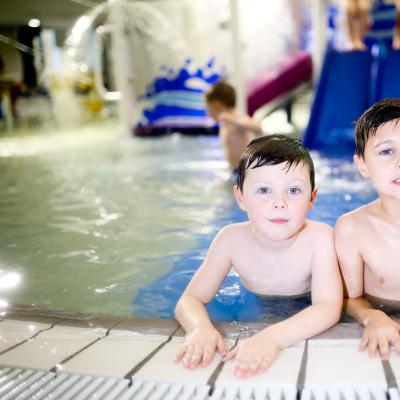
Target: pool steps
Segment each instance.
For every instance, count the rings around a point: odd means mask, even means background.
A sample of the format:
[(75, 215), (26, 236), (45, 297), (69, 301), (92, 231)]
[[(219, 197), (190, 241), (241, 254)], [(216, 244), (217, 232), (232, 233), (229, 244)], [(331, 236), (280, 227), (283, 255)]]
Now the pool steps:
[[(78, 314), (70, 315), (47, 310), (41, 310), (25, 307), (16, 307), (3, 314), (0, 324), (0, 400), (21, 399), (117, 399), (178, 399), (259, 400), (400, 400), (400, 356), (393, 351), (388, 362), (383, 362), (378, 358), (370, 358), (366, 353), (357, 351), (362, 328), (357, 324), (341, 323), (320, 335), (284, 350), (268, 371), (250, 378), (238, 379), (232, 373), (233, 362), (222, 363), (218, 355), (208, 367), (191, 370), (170, 362), (184, 340), (184, 333), (175, 321), (138, 318), (126, 318)], [(246, 337), (262, 329), (267, 324), (220, 323), (216, 325), (231, 346), (241, 337)]]

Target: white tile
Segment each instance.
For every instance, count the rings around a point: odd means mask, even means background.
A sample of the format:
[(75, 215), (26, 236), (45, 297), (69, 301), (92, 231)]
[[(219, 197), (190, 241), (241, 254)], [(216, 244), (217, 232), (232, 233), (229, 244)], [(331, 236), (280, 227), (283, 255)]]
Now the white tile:
[(305, 386), (313, 388), (317, 387), (340, 386), (350, 387), (363, 386), (372, 388), (382, 387), (386, 387), (386, 381), (382, 365), (379, 357), (370, 358), (367, 353), (358, 351), (359, 340), (337, 340), (327, 341), (325, 345), (323, 340), (319, 341), (309, 341), (308, 355)]
[(32, 368), (50, 369), (63, 360), (72, 354), (78, 351), (96, 339), (96, 338), (104, 336), (105, 330), (77, 328), (60, 326), (56, 326), (51, 329), (41, 333), (33, 339), (27, 342), (22, 344), (0, 356), (0, 364), (5, 365)]
[(399, 386), (400, 384), (400, 356), (394, 348), (392, 346), (391, 350), (389, 360), (391, 366), (397, 382)]
[(147, 363), (134, 375), (135, 379), (151, 380), (177, 382), (184, 383), (205, 384), (219, 363), (221, 358), (219, 354), (216, 355), (211, 363), (206, 367), (199, 367), (195, 369), (189, 369), (184, 367), (182, 362), (174, 363), (173, 360), (184, 341), (184, 338), (174, 338), (168, 343)]
[(396, 388), (390, 388), (388, 392), (389, 392), (389, 394), (388, 398), (391, 400), (399, 400), (400, 398), (400, 393), (398, 389)]
[(5, 350), (31, 337), (39, 331), (45, 329), (49, 328), (51, 325), (40, 323), (34, 323), (23, 321), (6, 320), (0, 323), (0, 352)]
[(354, 346), (358, 347), (360, 343), (360, 339), (350, 338), (352, 339), (332, 339), (328, 338), (330, 339), (310, 339), (307, 346), (312, 347), (318, 346), (327, 347), (332, 347), (337, 346), (341, 347), (346, 346)]
[(63, 341), (68, 340), (72, 337), (86, 338), (94, 340), (96, 338), (104, 337), (108, 329), (98, 328), (85, 328), (64, 326), (60, 326), (56, 325), (51, 329), (43, 332), (38, 335), (36, 339), (47, 340), (58, 340)]
[(239, 384), (257, 386), (262, 385), (271, 387), (275, 386), (280, 387), (296, 387), (297, 380), (299, 372), (304, 349), (304, 341), (301, 344), (287, 348), (281, 351), (278, 357), (268, 370), (263, 373), (255, 375), (251, 377), (241, 378), (237, 378), (233, 373), (234, 360), (227, 362), (222, 371), (215, 385), (224, 385)]
[(67, 372), (95, 374), (119, 377), (123, 377), (127, 373), (144, 358), (159, 345), (168, 339), (168, 336), (150, 335), (130, 335), (126, 332), (126, 337), (122, 334), (108, 336), (95, 344), (65, 363), (62, 367), (63, 372)]

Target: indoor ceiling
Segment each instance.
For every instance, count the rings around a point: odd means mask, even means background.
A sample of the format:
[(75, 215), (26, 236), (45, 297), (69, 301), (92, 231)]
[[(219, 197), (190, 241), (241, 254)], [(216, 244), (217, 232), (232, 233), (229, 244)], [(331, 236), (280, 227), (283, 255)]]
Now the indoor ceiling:
[(22, 25), (26, 25), (30, 19), (35, 18), (40, 19), (42, 28), (51, 28), (55, 30), (58, 38), (63, 39), (65, 32), (69, 30), (80, 15), (84, 13), (90, 8), (107, 0), (0, 0), (0, 32), (6, 32), (14, 29)]

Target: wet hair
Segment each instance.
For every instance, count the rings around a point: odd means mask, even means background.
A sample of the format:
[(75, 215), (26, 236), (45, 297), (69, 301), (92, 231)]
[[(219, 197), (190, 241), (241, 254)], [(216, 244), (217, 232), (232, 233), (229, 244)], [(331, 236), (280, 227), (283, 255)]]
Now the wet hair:
[(218, 101), (222, 103), (225, 107), (230, 108), (234, 108), (236, 104), (236, 96), (235, 89), (229, 84), (222, 80), (216, 83), (206, 92), (205, 99), (208, 104), (214, 101)]
[(286, 169), (289, 170), (293, 164), (296, 166), (301, 162), (308, 166), (310, 176), (311, 190), (313, 191), (315, 187), (315, 173), (313, 161), (306, 147), (304, 147), (300, 140), (292, 138), (279, 134), (274, 134), (255, 139), (250, 142), (240, 159), (238, 170), (238, 178), (237, 185), (242, 192), (246, 173), (249, 168), (253, 169), (267, 165), (277, 165), (282, 163), (286, 163)]
[(355, 133), (356, 154), (364, 158), (365, 147), (369, 138), (375, 135), (378, 128), (385, 123), (395, 120), (400, 121), (400, 98), (388, 98), (375, 103), (373, 106), (366, 110), (356, 122)]

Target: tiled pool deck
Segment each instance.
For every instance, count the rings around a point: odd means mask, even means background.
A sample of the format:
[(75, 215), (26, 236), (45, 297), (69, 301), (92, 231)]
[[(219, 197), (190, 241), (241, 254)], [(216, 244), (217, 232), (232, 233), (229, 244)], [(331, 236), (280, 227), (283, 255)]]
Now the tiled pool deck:
[[(184, 399), (282, 399), (323, 400), (331, 398), (336, 400), (399, 399), (400, 369), (400, 356), (393, 351), (389, 362), (383, 362), (378, 358), (369, 358), (367, 354), (357, 350), (362, 327), (357, 324), (341, 323), (316, 337), (284, 350), (269, 370), (262, 374), (247, 379), (237, 379), (232, 372), (232, 362), (221, 363), (218, 355), (208, 367), (189, 370), (171, 361), (184, 339), (184, 333), (176, 321), (139, 318), (126, 318), (102, 315), (73, 314), (16, 305), (3, 313), (0, 325), (0, 399)], [(262, 329), (267, 324), (219, 323), (217, 327), (232, 345), (239, 339)]]

